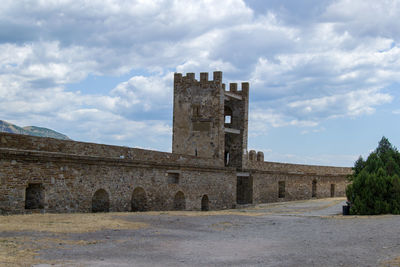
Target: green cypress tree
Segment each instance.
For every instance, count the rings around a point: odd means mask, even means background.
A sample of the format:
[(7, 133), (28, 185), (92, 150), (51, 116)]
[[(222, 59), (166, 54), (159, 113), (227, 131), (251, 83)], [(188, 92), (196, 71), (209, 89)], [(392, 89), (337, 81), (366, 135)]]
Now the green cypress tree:
[(400, 214), (400, 154), (396, 148), (392, 145), (386, 137), (382, 137), (376, 150), (369, 155), (365, 162), (361, 156), (355, 163), (353, 175), (349, 178), (352, 183), (346, 188), (346, 195), (351, 204), (351, 214), (363, 214), (367, 215), (393, 213), (394, 214)]

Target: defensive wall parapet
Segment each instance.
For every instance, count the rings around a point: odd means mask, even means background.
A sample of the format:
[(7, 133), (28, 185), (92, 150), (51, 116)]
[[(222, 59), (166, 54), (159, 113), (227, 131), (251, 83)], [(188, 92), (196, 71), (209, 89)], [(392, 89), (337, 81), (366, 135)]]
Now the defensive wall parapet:
[[(246, 168), (263, 172), (276, 173), (284, 173), (304, 175), (329, 175), (333, 176), (338, 175), (350, 175), (352, 172), (352, 168), (348, 167), (321, 166), (317, 165), (311, 165), (295, 164), (264, 161), (263, 157), (259, 156), (259, 159), (255, 158), (248, 160)], [(250, 150), (249, 155), (254, 154)], [(257, 153), (260, 155), (260, 152)]]
[(219, 166), (214, 159), (198, 157), (187, 155), (164, 152), (135, 148), (100, 144), (74, 141), (70, 140), (62, 140), (51, 138), (47, 138), (23, 135), (7, 133), (0, 133), (0, 149), (3, 148), (10, 150), (14, 149), (18, 150), (52, 152), (73, 156), (83, 156), (112, 159), (119, 159), (129, 161), (129, 160), (133, 161), (154, 162), (158, 164), (170, 164), (191, 165), (209, 167)]

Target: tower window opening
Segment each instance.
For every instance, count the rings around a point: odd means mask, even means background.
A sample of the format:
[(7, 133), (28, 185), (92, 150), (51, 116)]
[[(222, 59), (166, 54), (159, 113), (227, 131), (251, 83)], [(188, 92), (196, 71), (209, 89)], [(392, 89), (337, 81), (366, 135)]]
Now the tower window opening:
[(232, 109), (230, 107), (226, 106), (224, 108), (224, 123), (227, 124), (231, 124), (232, 122)]
[(225, 166), (228, 166), (230, 161), (230, 156), (229, 152), (226, 152), (225, 155)]

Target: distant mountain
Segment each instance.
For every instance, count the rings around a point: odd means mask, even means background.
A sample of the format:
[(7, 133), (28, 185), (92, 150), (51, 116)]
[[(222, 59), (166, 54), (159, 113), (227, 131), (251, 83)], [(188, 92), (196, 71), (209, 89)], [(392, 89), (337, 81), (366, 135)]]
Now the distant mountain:
[(29, 135), (43, 137), (49, 137), (64, 140), (71, 140), (70, 138), (63, 134), (57, 132), (53, 130), (45, 128), (33, 126), (20, 127), (16, 125), (0, 120), (0, 132), (5, 132), (19, 134)]

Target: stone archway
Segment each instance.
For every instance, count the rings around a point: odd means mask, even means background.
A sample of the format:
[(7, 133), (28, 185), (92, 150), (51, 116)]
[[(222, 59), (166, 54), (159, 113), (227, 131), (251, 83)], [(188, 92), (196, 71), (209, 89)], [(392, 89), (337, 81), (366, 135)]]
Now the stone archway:
[(175, 195), (174, 200), (174, 210), (185, 210), (186, 206), (184, 193), (182, 191), (178, 191)]
[(204, 211), (209, 211), (209, 199), (207, 195), (203, 195), (201, 202), (201, 210)]
[(98, 189), (93, 196), (92, 201), (92, 212), (108, 212), (110, 204), (109, 195), (106, 190), (102, 189)]
[(132, 194), (131, 205), (131, 209), (133, 212), (142, 211), (146, 211), (147, 209), (147, 198), (145, 190), (141, 187), (136, 187), (138, 188), (135, 188)]

